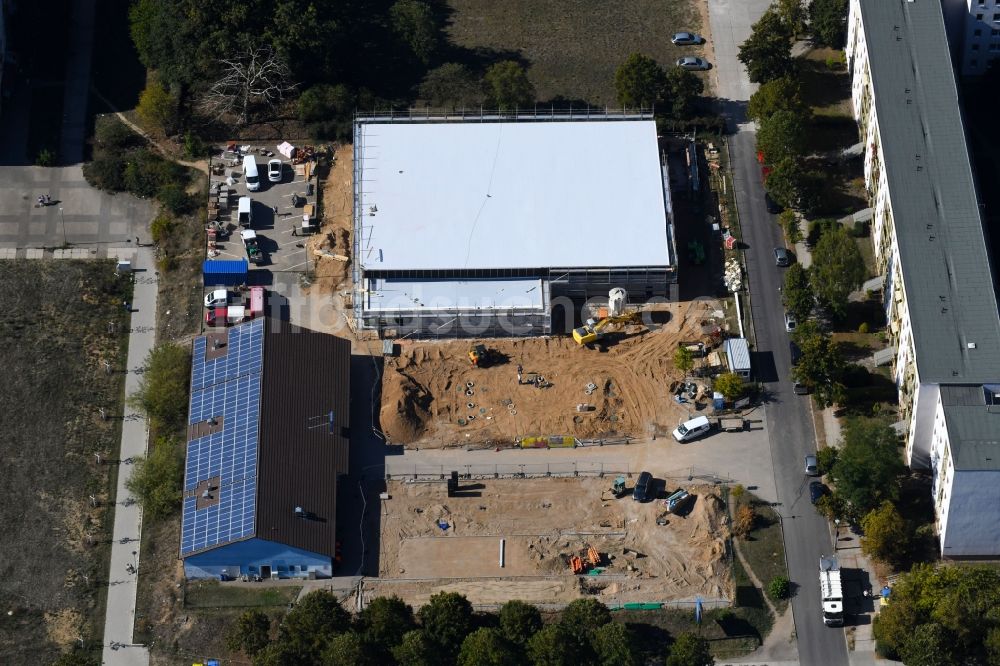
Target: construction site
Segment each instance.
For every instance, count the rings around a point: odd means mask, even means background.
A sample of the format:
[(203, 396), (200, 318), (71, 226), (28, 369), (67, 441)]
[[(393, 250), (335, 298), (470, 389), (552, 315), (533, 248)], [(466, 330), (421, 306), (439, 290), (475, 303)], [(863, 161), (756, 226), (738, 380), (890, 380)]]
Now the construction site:
[(708, 601), (733, 599), (733, 587), (726, 548), (728, 533), (725, 509), (715, 486), (688, 486), (682, 503), (668, 507), (665, 498), (645, 503), (632, 501), (633, 480), (620, 479), (616, 493), (614, 477), (460, 480), (450, 493), (445, 482), (390, 482), (381, 505), (380, 577), (363, 582), (365, 599), (394, 593), (417, 606), (439, 591), (460, 592), (476, 605), (494, 605), (514, 598), (542, 605), (563, 605), (581, 596), (595, 596), (609, 605), (694, 600), (697, 595)]

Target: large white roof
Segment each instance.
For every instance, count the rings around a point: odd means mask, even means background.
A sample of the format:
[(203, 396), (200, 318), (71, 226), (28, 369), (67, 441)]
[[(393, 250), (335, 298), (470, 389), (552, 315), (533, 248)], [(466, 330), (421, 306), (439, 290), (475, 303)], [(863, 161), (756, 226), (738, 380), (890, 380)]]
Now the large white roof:
[(564, 121), (429, 123), (360, 123), (356, 149), (362, 181), (360, 262), (366, 270), (399, 270), (669, 266), (666, 202), (654, 121), (650, 120), (622, 121)]

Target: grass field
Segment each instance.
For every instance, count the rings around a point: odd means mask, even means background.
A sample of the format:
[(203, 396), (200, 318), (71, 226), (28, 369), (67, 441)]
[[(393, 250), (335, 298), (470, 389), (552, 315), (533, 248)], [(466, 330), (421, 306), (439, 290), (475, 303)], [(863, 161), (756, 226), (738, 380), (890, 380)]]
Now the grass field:
[(447, 0), (451, 11), (448, 35), (453, 45), (472, 51), (487, 49), (522, 61), (527, 67), (539, 101), (584, 101), (594, 105), (615, 105), (614, 74), (617, 67), (633, 52), (641, 52), (655, 59), (662, 65), (669, 65), (682, 55), (701, 55), (704, 47), (674, 47), (670, 41), (671, 34), (681, 30), (705, 31), (694, 0), (620, 0), (616, 2), (594, 2), (590, 0), (509, 0), (505, 2), (484, 2), (480, 0)]
[[(787, 576), (787, 569), (785, 561), (782, 532), (779, 517), (773, 509), (750, 493), (745, 493), (733, 506), (733, 515), (740, 504), (751, 503), (757, 515), (755, 527), (746, 539), (741, 540), (739, 547), (744, 559), (759, 581), (765, 586), (776, 576)], [(788, 600), (771, 600), (778, 611), (783, 611), (788, 604)]]
[[(121, 302), (131, 298), (131, 283), (116, 274), (113, 261), (0, 261), (0, 358), (4, 359), (5, 380), (0, 387), (0, 401), (3, 405), (3, 435), (0, 442), (0, 523), (3, 527), (0, 597), (5, 612), (0, 615), (0, 661), (12, 664), (49, 663), (60, 650), (82, 642), (97, 651), (102, 641), (110, 535), (109, 506), (118, 469), (110, 464), (97, 465), (95, 454), (100, 452), (106, 461), (118, 459), (128, 324)], [(108, 420), (101, 420), (99, 408), (107, 410)], [(104, 361), (109, 362), (113, 372), (105, 372)]]

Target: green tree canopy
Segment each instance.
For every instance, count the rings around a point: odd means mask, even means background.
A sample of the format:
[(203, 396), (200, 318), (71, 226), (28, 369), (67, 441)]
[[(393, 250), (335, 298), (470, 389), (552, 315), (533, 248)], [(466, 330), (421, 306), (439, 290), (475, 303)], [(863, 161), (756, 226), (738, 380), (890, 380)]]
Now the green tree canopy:
[(517, 62), (508, 60), (493, 64), (487, 69), (483, 82), (487, 102), (500, 108), (527, 107), (534, 103), (535, 95), (534, 87), (529, 80), (525, 71)]
[(878, 419), (856, 418), (848, 420), (843, 429), (843, 445), (830, 474), (836, 484), (835, 495), (843, 499), (857, 516), (862, 516), (880, 506), (885, 500), (894, 501), (898, 496), (900, 478), (906, 469), (900, 457), (899, 437), (889, 425)]
[(667, 75), (657, 62), (648, 56), (638, 53), (632, 53), (617, 69), (615, 75), (615, 87), (619, 104), (631, 107), (651, 107), (662, 99), (667, 81)]
[(528, 641), (527, 651), (530, 662), (535, 666), (578, 666), (585, 661), (586, 652), (582, 650), (575, 634), (569, 631), (563, 621), (545, 626)]
[(813, 391), (814, 398), (820, 405), (829, 406), (842, 401), (844, 396), (844, 388), (840, 381), (844, 366), (844, 359), (839, 345), (812, 320), (807, 320), (799, 323), (792, 335), (800, 351), (799, 361), (792, 370), (793, 379), (806, 385)]
[(478, 105), (482, 100), (483, 96), (479, 79), (464, 65), (457, 63), (445, 63), (427, 73), (419, 88), (419, 96), (430, 104), (437, 107), (459, 108), (469, 105)]
[(420, 608), (418, 613), (424, 634), (440, 651), (439, 656), (444, 663), (454, 663), (462, 643), (472, 629), (473, 610), (468, 600), (462, 594), (442, 592), (432, 595), (427, 604)]
[(811, 0), (809, 7), (810, 25), (814, 40), (819, 44), (834, 48), (842, 48), (846, 37), (847, 15), (847, 0)]
[(634, 650), (635, 639), (631, 632), (626, 625), (616, 622), (611, 622), (595, 629), (591, 638), (597, 657), (596, 663), (600, 666), (638, 666), (638, 660)]
[(804, 123), (811, 119), (811, 109), (802, 101), (799, 80), (793, 76), (784, 76), (762, 83), (756, 92), (751, 95), (748, 105), (747, 114), (749, 118), (758, 122), (769, 117), (778, 111), (791, 111), (800, 117)]
[(133, 472), (126, 485), (129, 491), (135, 495), (143, 509), (143, 518), (153, 523), (172, 515), (181, 507), (184, 469), (184, 456), (178, 441), (168, 437), (160, 437), (150, 449), (147, 456), (134, 458)]
[(378, 666), (383, 663), (373, 646), (368, 645), (359, 634), (353, 631), (349, 631), (332, 636), (324, 650), (320, 662), (325, 666), (340, 666), (348, 664), (352, 666)]
[(404, 635), (416, 627), (414, 616), (412, 608), (396, 595), (387, 597), (376, 597), (362, 610), (357, 619), (357, 624), (360, 632), (366, 642), (386, 652), (401, 643)]
[(907, 555), (912, 539), (912, 535), (905, 521), (891, 501), (883, 501), (880, 507), (869, 512), (861, 519), (861, 525), (864, 531), (864, 535), (861, 540), (862, 551), (869, 557), (894, 565), (900, 564)]
[(759, 121), (756, 137), (758, 151), (762, 152), (767, 163), (772, 164), (788, 158), (800, 158), (805, 150), (807, 126), (802, 116), (794, 111), (780, 109)]
[(670, 106), (672, 117), (678, 119), (689, 118), (694, 111), (695, 103), (704, 90), (704, 80), (694, 72), (677, 66), (666, 69), (665, 87), (667, 100)]
[(252, 658), (266, 647), (270, 641), (270, 632), (271, 622), (266, 614), (256, 609), (244, 611), (226, 631), (225, 642), (227, 649), (233, 652), (242, 652)]
[(815, 299), (806, 270), (798, 263), (794, 263), (786, 269), (783, 281), (783, 291), (782, 298), (787, 310), (793, 314), (798, 322), (804, 322), (811, 313)]
[(429, 640), (422, 630), (410, 630), (404, 635), (400, 644), (392, 649), (393, 656), (400, 666), (439, 666), (436, 646)]
[(524, 647), (530, 638), (541, 628), (542, 624), (540, 613), (536, 607), (519, 600), (512, 600), (503, 604), (499, 611), (499, 626), (504, 637), (513, 644)]
[(713, 384), (713, 389), (723, 394), (726, 399), (731, 401), (741, 398), (745, 391), (744, 381), (738, 374), (730, 372), (717, 376)]
[(802, 209), (806, 207), (803, 196), (808, 186), (808, 174), (800, 160), (793, 157), (787, 157), (771, 164), (770, 171), (765, 180), (765, 189), (777, 203), (786, 208)]
[(166, 90), (154, 76), (150, 76), (144, 89), (140, 94), (136, 112), (142, 122), (149, 128), (155, 131), (169, 134), (176, 124), (178, 105), (177, 99)]
[(693, 367), (694, 362), (693, 353), (685, 346), (680, 346), (675, 351), (673, 358), (675, 367), (685, 376)]
[(810, 276), (813, 289), (821, 303), (830, 309), (833, 314), (839, 317), (845, 317), (849, 294), (861, 286), (867, 274), (864, 261), (856, 242), (842, 226), (828, 231), (821, 236), (812, 253), (812, 265), (810, 269)]
[(439, 28), (432, 9), (427, 3), (420, 0), (397, 0), (391, 7), (389, 11), (390, 20), (394, 31), (405, 41), (418, 59), (425, 64), (429, 63), (439, 46)]
[(666, 666), (714, 666), (715, 662), (710, 652), (708, 641), (695, 634), (689, 633), (684, 633), (677, 638), (671, 647), (666, 662)]
[(302, 663), (318, 663), (334, 637), (350, 629), (351, 619), (334, 595), (328, 591), (320, 590), (306, 594), (285, 616), (279, 630), (279, 640)]
[(588, 645), (591, 633), (598, 628), (611, 622), (611, 613), (607, 606), (596, 599), (588, 597), (575, 600), (568, 604), (561, 615), (560, 622), (570, 633), (575, 635), (581, 645)]
[(806, 6), (803, 4), (803, 0), (775, 0), (774, 6), (791, 33), (793, 37), (804, 30), (807, 14)]
[(791, 74), (794, 69), (794, 62), (791, 55), (791, 46), (792, 36), (791, 31), (779, 13), (772, 7), (766, 11), (752, 27), (751, 35), (739, 48), (738, 59), (745, 65), (751, 82), (762, 83)]
[(144, 412), (149, 419), (151, 428), (156, 432), (182, 434), (186, 426), (188, 406), (188, 387), (190, 372), (190, 353), (185, 347), (169, 342), (161, 342), (151, 349), (145, 360), (145, 371), (140, 380), (138, 389), (129, 399), (129, 403), (134, 407)]
[(523, 662), (519, 649), (505, 639), (499, 629), (483, 627), (474, 631), (467, 636), (462, 643), (457, 662), (459, 666), (517, 666)]

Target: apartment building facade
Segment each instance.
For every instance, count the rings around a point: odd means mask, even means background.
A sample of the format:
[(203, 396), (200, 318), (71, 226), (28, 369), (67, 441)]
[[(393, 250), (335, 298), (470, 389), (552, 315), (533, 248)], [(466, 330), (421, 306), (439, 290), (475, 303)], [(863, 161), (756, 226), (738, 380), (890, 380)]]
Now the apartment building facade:
[(931, 470), (942, 557), (984, 557), (1000, 555), (1000, 532), (982, 527), (984, 518), (995, 525), (1000, 518), (1000, 318), (993, 277), (949, 51), (941, 0), (850, 0), (847, 53), (852, 79), (853, 111), (865, 146), (864, 175), (873, 211), (872, 235), (876, 264), (883, 277), (889, 343), (894, 350), (893, 375), (899, 389), (900, 419), (897, 427), (906, 439), (906, 460), (911, 467)]
[(944, 10), (948, 34), (955, 66), (962, 76), (978, 76), (984, 73), (993, 61), (1000, 59), (1000, 0), (941, 0)]

